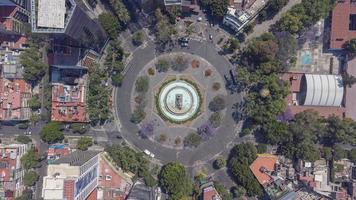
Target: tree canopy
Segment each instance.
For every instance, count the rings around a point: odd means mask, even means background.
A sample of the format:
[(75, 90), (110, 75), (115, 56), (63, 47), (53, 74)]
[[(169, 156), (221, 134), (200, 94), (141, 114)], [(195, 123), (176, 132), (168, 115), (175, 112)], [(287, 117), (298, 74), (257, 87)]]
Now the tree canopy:
[(35, 149), (30, 149), (29, 151), (22, 156), (20, 160), (21, 160), (21, 164), (24, 169), (27, 170), (31, 169), (36, 167), (38, 163), (39, 162), (36, 154), (34, 150)]
[(49, 122), (43, 127), (40, 133), (41, 139), (46, 142), (51, 144), (52, 143), (59, 142), (64, 139), (64, 135), (61, 130), (62, 128), (62, 124), (58, 122)]
[(250, 196), (262, 196), (263, 192), (262, 188), (252, 173), (249, 167), (256, 158), (257, 156), (257, 149), (253, 144), (249, 143), (243, 143), (235, 146), (231, 151), (229, 157), (228, 163), (228, 167), (236, 182), (247, 190), (247, 194)]
[(112, 39), (116, 38), (118, 35), (118, 33), (117, 33), (121, 27), (116, 17), (108, 13), (103, 13), (98, 16), (98, 19), (100, 23), (103, 28)]
[(41, 52), (40, 51), (38, 47), (30, 43), (30, 47), (26, 49), (20, 55), (20, 62), (24, 67), (23, 75), (25, 80), (32, 83), (36, 83), (45, 75), (47, 67), (42, 60)]
[(172, 200), (179, 200), (183, 198), (183, 197), (190, 196), (192, 193), (193, 188), (191, 179), (185, 169), (181, 164), (174, 162), (164, 165), (161, 171), (159, 176), (160, 180), (160, 184), (163, 189), (169, 194)]
[(31, 171), (26, 172), (23, 178), (24, 185), (28, 187), (33, 186), (34, 186), (36, 182), (37, 182), (39, 177), (37, 173), (35, 171), (31, 170)]
[(93, 139), (89, 137), (81, 137), (78, 141), (77, 145), (77, 149), (84, 151), (88, 150), (89, 147), (93, 145)]

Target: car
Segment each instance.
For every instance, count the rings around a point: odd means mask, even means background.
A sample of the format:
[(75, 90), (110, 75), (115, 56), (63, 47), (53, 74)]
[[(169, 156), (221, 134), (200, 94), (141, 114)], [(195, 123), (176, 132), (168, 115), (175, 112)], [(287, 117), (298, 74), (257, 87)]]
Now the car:
[(213, 40), (213, 37), (210, 33), (209, 35), (209, 39), (212, 40)]
[(149, 151), (150, 150), (145, 149), (144, 152), (144, 153), (152, 158), (156, 157), (155, 156), (154, 154)]
[(181, 38), (178, 40), (178, 41), (182, 48), (183, 47), (188, 47), (189, 45), (188, 46), (189, 40), (189, 38), (185, 37)]
[(200, 22), (202, 21), (202, 17), (198, 17), (197, 21)]

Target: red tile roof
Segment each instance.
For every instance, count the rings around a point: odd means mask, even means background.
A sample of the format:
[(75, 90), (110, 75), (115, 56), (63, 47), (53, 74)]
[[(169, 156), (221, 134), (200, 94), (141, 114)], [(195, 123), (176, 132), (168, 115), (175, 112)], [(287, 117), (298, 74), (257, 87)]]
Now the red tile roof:
[(269, 172), (274, 171), (275, 164), (277, 163), (277, 156), (276, 156), (269, 154), (260, 154), (256, 159), (250, 166), (250, 168), (252, 172), (258, 181), (262, 186), (265, 186), (271, 183), (273, 180), (266, 172), (262, 172), (262, 169), (269, 171)]
[(341, 49), (344, 44), (349, 40), (353, 38), (356, 38), (356, 31), (349, 30), (350, 19), (350, 15), (352, 14), (356, 14), (356, 5), (355, 3), (351, 3), (351, 0), (346, 0), (344, 1), (338, 1), (335, 7), (332, 12), (331, 36), (330, 41), (330, 48), (335, 49)]
[(0, 120), (12, 120), (19, 119), (17, 120), (25, 119), (29, 118), (28, 112), (30, 112), (29, 107), (27, 103), (31, 96), (31, 86), (23, 80), (21, 79), (10, 80), (6, 79), (0, 79)]
[(216, 190), (213, 186), (208, 186), (210, 187), (204, 188), (203, 193), (203, 200), (221, 200), (221, 198)]

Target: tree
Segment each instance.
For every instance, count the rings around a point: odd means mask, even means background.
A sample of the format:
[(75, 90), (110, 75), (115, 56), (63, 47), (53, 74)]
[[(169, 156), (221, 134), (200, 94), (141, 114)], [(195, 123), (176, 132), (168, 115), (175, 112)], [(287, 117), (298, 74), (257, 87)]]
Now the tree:
[(85, 123), (73, 123), (72, 125), (71, 123), (71, 128), (74, 133), (84, 134), (85, 133), (89, 130), (89, 126)]
[(143, 43), (144, 39), (144, 34), (140, 31), (136, 32), (135, 32), (132, 37), (132, 41), (134, 45), (139, 46)]
[(120, 87), (122, 85), (123, 79), (124, 78), (122, 74), (121, 73), (117, 73), (113, 75), (112, 74), (111, 81), (112, 79), (112, 84), (117, 87)]
[(172, 200), (179, 200), (184, 197), (187, 196), (191, 195), (193, 189), (191, 179), (185, 169), (181, 164), (174, 162), (172, 162), (162, 167), (162, 169), (159, 175), (159, 179), (161, 187), (169, 194)]
[(347, 85), (350, 89), (352, 86), (352, 85), (356, 83), (356, 77), (352, 76), (354, 75), (350, 75), (346, 73), (342, 75), (343, 79), (343, 83), (346, 88)]
[(344, 47), (348, 54), (352, 56), (356, 54), (356, 39), (352, 39), (348, 41), (344, 44)]
[(62, 126), (61, 123), (57, 122), (49, 122), (43, 127), (40, 133), (41, 139), (44, 141), (48, 143), (52, 143), (59, 142), (62, 140), (63, 140), (64, 136), (61, 130)]
[(260, 154), (266, 153), (267, 151), (267, 145), (266, 144), (258, 143), (260, 144), (256, 145), (257, 152)]
[(27, 170), (31, 169), (36, 167), (38, 163), (39, 162), (36, 154), (34, 150), (35, 149), (30, 149), (29, 151), (22, 156), (20, 160), (21, 160), (21, 164), (24, 169)]
[(16, 137), (15, 140), (23, 144), (27, 144), (31, 142), (32, 142), (31, 138), (25, 135), (20, 135)]
[(170, 64), (168, 60), (166, 59), (160, 58), (162, 59), (158, 59), (157, 63), (155, 65), (157, 71), (160, 72), (167, 72), (169, 69), (169, 64)]
[(143, 177), (146, 183), (149, 184), (154, 184), (152, 178), (153, 178), (149, 170), (149, 163), (142, 153), (135, 152), (134, 150), (128, 147), (129, 146), (114, 144), (116, 145), (111, 146), (106, 150), (109, 154), (110, 156), (119, 167), (126, 172), (129, 171), (135, 174), (139, 177)]
[(255, 178), (251, 171), (249, 167), (256, 158), (257, 156), (257, 149), (253, 144), (249, 143), (243, 143), (238, 145), (237, 145), (231, 150), (228, 161), (228, 167), (236, 182), (247, 190), (247, 194), (251, 196), (256, 196), (254, 195), (260, 196), (264, 193), (260, 185)]
[(349, 153), (348, 157), (352, 162), (356, 162), (356, 148), (353, 148)]
[(202, 140), (201, 136), (196, 133), (193, 132), (193, 133), (188, 134), (184, 139), (184, 146), (191, 147), (195, 147), (199, 146)]
[(119, 22), (124, 25), (128, 23), (131, 19), (128, 11), (126, 7), (122, 1), (123, 0), (109, 0), (109, 2), (111, 6), (115, 12), (115, 14), (117, 17)]
[(212, 0), (208, 1), (204, 0), (206, 1), (204, 2), (203, 3), (204, 6), (204, 3), (207, 8), (211, 12), (212, 16), (216, 17), (217, 18), (221, 18), (226, 14), (228, 6), (228, 0)]
[(24, 67), (23, 75), (25, 80), (29, 82), (35, 83), (41, 79), (45, 74), (47, 66), (43, 63), (41, 54), (39, 48), (32, 44), (31, 43), (29, 48), (28, 48), (20, 54), (20, 62)]
[(172, 61), (172, 65), (171, 67), (173, 71), (182, 72), (188, 68), (188, 60), (182, 55), (178, 55), (176, 56), (175, 57), (173, 63)]
[(146, 93), (148, 91), (149, 87), (149, 77), (147, 76), (142, 76), (138, 77), (135, 83), (135, 91), (139, 93)]
[(88, 146), (89, 147), (93, 145), (93, 141), (92, 138), (88, 137), (82, 137), (78, 140), (77, 145), (77, 149), (84, 151), (88, 150)]
[(36, 172), (31, 170), (31, 171), (26, 172), (23, 178), (24, 185), (28, 187), (34, 186), (36, 182), (37, 182), (39, 177), (37, 173)]
[(155, 34), (157, 39), (160, 44), (165, 45), (172, 40), (172, 36), (175, 32), (175, 27), (170, 24), (169, 23), (167, 19), (163, 16), (160, 9), (156, 9), (155, 13), (156, 21), (157, 21), (156, 24), (155, 30), (156, 28)]
[(215, 128), (219, 127), (221, 123), (222, 119), (220, 112), (214, 112), (209, 118), (209, 120), (212, 126)]
[(103, 28), (113, 40), (115, 38), (118, 36), (118, 33), (117, 33), (120, 28), (120, 25), (117, 19), (117, 18), (112, 15), (108, 13), (103, 13), (98, 16), (98, 18), (99, 22)]
[(242, 187), (237, 187), (235, 186), (231, 188), (231, 192), (232, 192), (234, 198), (240, 198), (246, 195), (246, 189)]
[(208, 106), (211, 111), (215, 112), (220, 111), (224, 109), (225, 109), (226, 105), (225, 97), (221, 95), (218, 95), (214, 97), (210, 102)]
[(277, 23), (277, 30), (280, 31), (286, 31), (292, 34), (296, 34), (300, 32), (304, 27), (303, 26), (303, 22), (302, 22), (300, 17), (296, 15), (294, 15), (289, 12), (288, 12), (283, 15), (283, 17)]
[(216, 190), (223, 200), (232, 200), (232, 194), (230, 193), (229, 192), (225, 187), (225, 186), (217, 182), (214, 182), (214, 186)]
[(33, 191), (29, 189), (25, 189), (22, 193), (22, 194), (21, 196), (16, 198), (15, 200), (28, 200), (33, 199), (32, 197)]
[(146, 115), (145, 111), (141, 108), (136, 108), (131, 116), (130, 121), (133, 123), (137, 124), (141, 122), (145, 117)]
[(226, 159), (224, 157), (220, 156), (213, 162), (213, 167), (216, 169), (220, 169), (226, 166)]
[(41, 103), (39, 99), (39, 96), (37, 95), (33, 95), (30, 101), (29, 102), (29, 107), (34, 111), (35, 111), (41, 108)]
[(342, 159), (347, 158), (347, 152), (341, 147), (337, 145), (335, 147), (334, 145), (333, 152), (333, 156), (334, 160), (338, 161)]
[(327, 160), (330, 161), (332, 160), (333, 156), (333, 152), (332, 148), (328, 147), (323, 147), (322, 152), (322, 157)]

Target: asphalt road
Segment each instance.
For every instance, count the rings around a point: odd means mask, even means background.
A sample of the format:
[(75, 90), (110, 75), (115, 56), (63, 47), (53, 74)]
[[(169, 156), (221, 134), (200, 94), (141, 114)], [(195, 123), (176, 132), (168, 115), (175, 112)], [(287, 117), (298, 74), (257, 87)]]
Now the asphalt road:
[[(233, 104), (242, 100), (242, 96), (239, 94), (229, 94), (227, 98), (227, 113), (222, 124), (213, 138), (194, 149), (177, 150), (164, 147), (147, 139), (141, 139), (138, 135), (138, 127), (134, 124), (130, 122), (131, 112), (130, 100), (131, 91), (133, 88), (136, 77), (147, 62), (159, 55), (156, 53), (154, 44), (150, 43), (143, 49), (139, 49), (134, 53), (133, 58), (128, 65), (128, 69), (125, 75), (122, 86), (118, 89), (115, 101), (117, 104), (116, 110), (122, 126), (121, 131), (122, 136), (131, 144), (142, 150), (147, 149), (153, 153), (163, 164), (172, 161), (178, 161), (187, 166), (193, 166), (198, 163), (205, 162), (211, 159), (216, 155), (232, 147), (230, 145), (238, 135), (238, 131), (236, 131), (236, 122), (231, 118), (233, 110), (231, 109)], [(222, 76), (230, 77), (229, 69), (232, 69), (232, 65), (222, 56), (218, 54), (214, 44), (209, 42), (201, 42), (192, 40), (189, 45), (189, 49), (181, 49), (178, 47), (173, 48), (172, 51), (181, 51), (195, 54), (202, 57), (212, 64)]]

